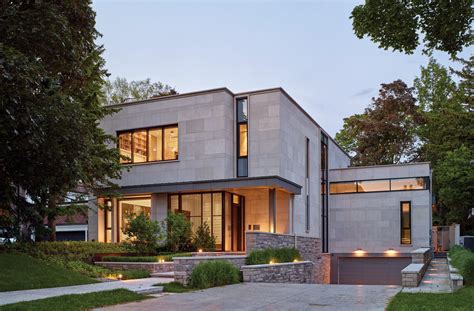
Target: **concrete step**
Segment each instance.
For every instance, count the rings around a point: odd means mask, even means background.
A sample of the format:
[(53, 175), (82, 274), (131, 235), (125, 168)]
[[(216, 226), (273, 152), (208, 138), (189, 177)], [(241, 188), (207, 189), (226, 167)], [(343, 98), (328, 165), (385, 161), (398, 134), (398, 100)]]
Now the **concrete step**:
[(141, 289), (137, 290), (135, 290), (136, 293), (148, 295), (151, 294), (159, 294), (163, 292), (163, 287), (161, 286), (153, 286), (155, 287)]
[(174, 271), (170, 271), (172, 272), (161, 272), (153, 273), (152, 272), (151, 277), (168, 278), (174, 278)]

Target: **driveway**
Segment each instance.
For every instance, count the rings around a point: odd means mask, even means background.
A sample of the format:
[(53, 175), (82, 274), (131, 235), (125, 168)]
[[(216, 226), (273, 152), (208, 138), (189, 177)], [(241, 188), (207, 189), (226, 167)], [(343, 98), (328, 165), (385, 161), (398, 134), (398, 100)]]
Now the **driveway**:
[(279, 284), (257, 283), (244, 283), (181, 294), (171, 294), (145, 301), (106, 308), (99, 310), (178, 310), (182, 311), (189, 310), (323, 310), (383, 310), (391, 297), (400, 291), (400, 287), (396, 286), (366, 285), (330, 285), (308, 284)]

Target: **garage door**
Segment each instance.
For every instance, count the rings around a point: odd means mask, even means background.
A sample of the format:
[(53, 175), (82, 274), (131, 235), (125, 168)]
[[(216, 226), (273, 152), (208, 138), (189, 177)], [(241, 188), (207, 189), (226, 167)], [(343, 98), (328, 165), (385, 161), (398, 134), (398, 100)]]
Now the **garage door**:
[(411, 258), (401, 257), (403, 258), (387, 258), (371, 257), (367, 258), (339, 257), (338, 264), (338, 284), (357, 284), (380, 285), (401, 285), (401, 270), (411, 263)]

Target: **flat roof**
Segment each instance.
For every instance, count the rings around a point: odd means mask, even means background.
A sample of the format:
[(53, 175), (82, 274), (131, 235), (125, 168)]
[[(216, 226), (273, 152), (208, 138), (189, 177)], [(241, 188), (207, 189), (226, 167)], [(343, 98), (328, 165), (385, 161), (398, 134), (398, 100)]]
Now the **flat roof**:
[(359, 169), (371, 169), (375, 168), (392, 167), (406, 166), (419, 165), (431, 165), (431, 162), (425, 162), (427, 161), (423, 162), (417, 162), (407, 163), (391, 164), (381, 165), (361, 166), (352, 166), (344, 168), (338, 168), (330, 169), (330, 171), (342, 170)]
[(166, 95), (142, 100), (138, 100), (126, 102), (119, 104), (109, 105), (105, 107), (117, 108), (134, 105), (143, 104), (147, 104), (145, 103), (160, 101), (173, 99), (187, 97), (220, 92), (225, 92), (232, 96), (236, 97), (240, 96), (249, 95), (253, 95), (269, 93), (274, 92), (280, 92), (286, 96), (295, 106), (333, 142), (349, 159), (351, 156), (320, 126), (311, 115), (307, 112), (298, 104), (296, 100), (291, 97), (282, 87), (278, 87), (265, 89), (256, 90), (245, 92), (234, 93), (226, 87), (203, 90), (171, 95)]

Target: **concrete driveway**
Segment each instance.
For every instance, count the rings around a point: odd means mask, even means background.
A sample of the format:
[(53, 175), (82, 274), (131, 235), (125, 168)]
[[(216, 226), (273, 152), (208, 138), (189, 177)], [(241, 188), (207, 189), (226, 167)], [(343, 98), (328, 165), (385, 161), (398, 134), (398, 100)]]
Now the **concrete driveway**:
[(395, 286), (363, 285), (330, 285), (308, 284), (279, 284), (257, 283), (243, 283), (239, 284), (182, 294), (171, 294), (137, 303), (133, 303), (101, 309), (100, 310), (195, 310), (324, 310), (384, 310), (390, 298), (400, 291), (401, 287)]

